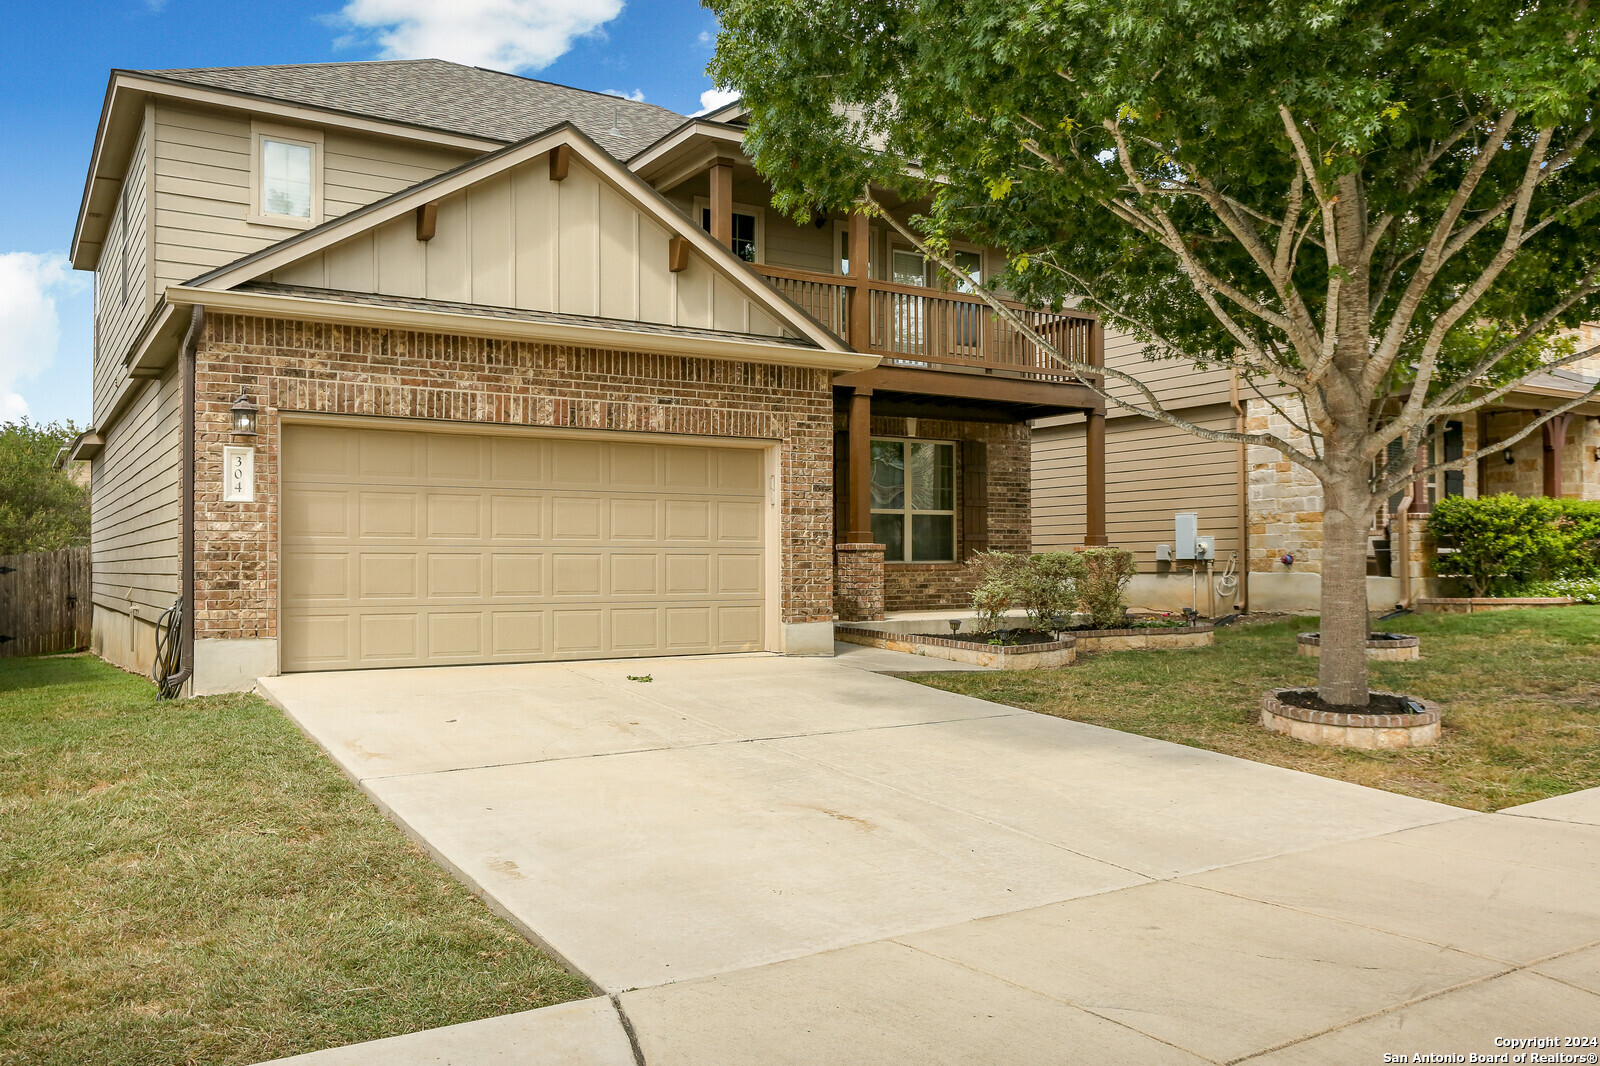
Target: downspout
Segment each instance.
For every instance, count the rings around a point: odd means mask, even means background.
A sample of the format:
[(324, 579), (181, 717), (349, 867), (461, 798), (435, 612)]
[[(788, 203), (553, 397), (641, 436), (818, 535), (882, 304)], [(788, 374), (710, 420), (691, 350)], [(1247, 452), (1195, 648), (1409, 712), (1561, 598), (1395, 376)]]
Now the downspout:
[[(1237, 609), (1242, 613), (1249, 613), (1249, 560), (1248, 467), (1247, 445), (1241, 442), (1237, 445), (1236, 462), (1236, 497), (1237, 527), (1236, 538), (1240, 560), (1238, 571), (1238, 598)], [(1229, 402), (1236, 416), (1236, 431), (1242, 434), (1247, 431), (1246, 416), (1239, 389), (1239, 372), (1235, 368), (1230, 377), (1230, 393)]]
[(196, 449), (196, 367), (198, 342), (204, 327), (205, 309), (197, 303), (192, 309), (190, 325), (180, 346), (182, 389), (182, 429), (180, 507), (181, 537), (180, 592), (181, 604), (180, 658), (178, 671), (167, 679), (164, 689), (176, 695), (192, 678), (194, 670), (194, 554), (195, 550), (194, 513)]

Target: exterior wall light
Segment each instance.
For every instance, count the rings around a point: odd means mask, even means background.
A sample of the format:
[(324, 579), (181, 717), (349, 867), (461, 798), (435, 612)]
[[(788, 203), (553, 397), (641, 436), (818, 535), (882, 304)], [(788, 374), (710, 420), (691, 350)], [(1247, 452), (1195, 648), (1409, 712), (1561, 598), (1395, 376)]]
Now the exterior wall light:
[(231, 433), (235, 436), (252, 437), (257, 435), (257, 406), (251, 402), (242, 388), (241, 393), (231, 408)]
[(1515, 462), (1515, 457), (1511, 448), (1505, 448), (1502, 454), (1504, 462), (1508, 465), (1513, 465)]

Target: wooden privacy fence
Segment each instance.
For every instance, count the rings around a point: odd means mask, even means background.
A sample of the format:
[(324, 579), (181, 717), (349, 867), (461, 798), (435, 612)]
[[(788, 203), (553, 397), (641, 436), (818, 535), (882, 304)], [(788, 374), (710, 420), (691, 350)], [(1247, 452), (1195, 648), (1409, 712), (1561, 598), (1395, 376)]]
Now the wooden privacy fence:
[(80, 547), (49, 552), (18, 555), (0, 555), (0, 657), (23, 656), (68, 651), (89, 645), (92, 624), (90, 548)]

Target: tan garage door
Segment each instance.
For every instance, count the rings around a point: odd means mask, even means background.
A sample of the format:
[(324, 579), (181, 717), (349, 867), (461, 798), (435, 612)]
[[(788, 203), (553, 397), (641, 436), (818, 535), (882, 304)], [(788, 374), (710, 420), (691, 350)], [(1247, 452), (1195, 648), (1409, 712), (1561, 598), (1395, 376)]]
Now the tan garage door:
[(283, 670), (314, 670), (748, 651), (763, 648), (764, 523), (763, 456), (759, 450), (654, 443), (286, 424), (282, 440), (281, 627)]

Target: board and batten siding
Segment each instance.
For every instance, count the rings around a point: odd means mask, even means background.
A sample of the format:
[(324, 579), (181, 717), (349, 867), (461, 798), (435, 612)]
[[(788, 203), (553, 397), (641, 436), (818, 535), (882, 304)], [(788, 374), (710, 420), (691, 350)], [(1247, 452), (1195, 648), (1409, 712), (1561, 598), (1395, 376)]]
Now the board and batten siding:
[[(1173, 543), (1175, 512), (1197, 511), (1201, 534), (1214, 536), (1217, 558), (1224, 561), (1238, 548), (1237, 497), (1238, 484), (1237, 445), (1200, 439), (1173, 427), (1137, 416), (1108, 421), (1106, 439), (1106, 488), (1107, 534), (1111, 545), (1134, 551), (1142, 572), (1155, 572), (1155, 545)], [(1082, 544), (1084, 532), (1084, 434), (1082, 420), (1054, 426), (1036, 426), (1033, 432), (1032, 498), (1034, 551), (1064, 550)], [(1213, 406), (1185, 412), (1185, 416), (1204, 429), (1233, 430), (1237, 422), (1230, 406)]]
[(785, 336), (785, 328), (707, 259), (691, 250), (686, 270), (669, 271), (670, 231), (575, 158), (564, 181), (550, 181), (547, 160), (542, 157), (494, 175), (438, 200), (435, 233), (430, 241), (417, 240), (415, 215), (408, 212), (271, 273), (272, 282), (391, 296), (543, 311), (774, 336)]
[[(156, 210), (156, 281), (158, 289), (184, 282), (297, 233), (298, 229), (250, 222), (252, 126), (249, 114), (158, 105), (155, 110), (154, 135)], [(329, 128), (322, 132), (323, 220), (332, 219), (470, 160), (473, 153), (352, 134)]]
[(153, 304), (153, 286), (150, 268), (150, 128), (147, 120), (135, 142), (126, 177), (117, 198), (94, 277), (94, 305), (93, 418), (98, 425), (125, 377), (125, 358)]
[(93, 462), (92, 502), (93, 595), (95, 604), (151, 622), (178, 597), (180, 542), (181, 371), (176, 363), (158, 380), (147, 382), (124, 414), (109, 431), (105, 445)]

